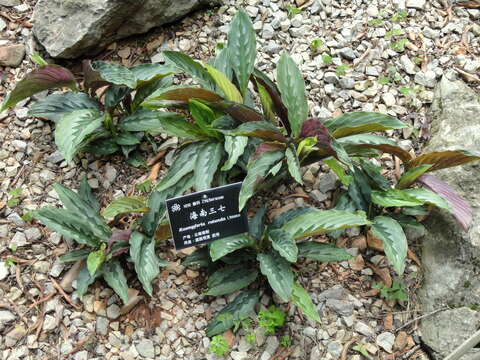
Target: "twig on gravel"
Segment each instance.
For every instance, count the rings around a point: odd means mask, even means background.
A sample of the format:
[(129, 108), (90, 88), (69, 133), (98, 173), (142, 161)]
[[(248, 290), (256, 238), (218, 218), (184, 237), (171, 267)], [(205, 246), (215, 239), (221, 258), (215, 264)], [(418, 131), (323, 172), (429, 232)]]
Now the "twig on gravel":
[(457, 360), (459, 359), (470, 350), (477, 345), (480, 341), (480, 330), (479, 330), (475, 333), (458, 347), (449, 355), (443, 360)]
[(16, 267), (16, 280), (19, 287), (22, 291), (22, 292), (24, 291), (24, 287), (23, 283), (21, 279), (20, 265), (17, 264)]
[(67, 302), (77, 310), (80, 310), (81, 308), (80, 306), (74, 303), (73, 302), (69, 296), (67, 295), (58, 282), (54, 279), (50, 277), (50, 279), (52, 282), (54, 286), (64, 298)]
[(469, 81), (470, 82), (480, 82), (480, 78), (474, 75), (469, 73), (462, 70), (457, 67), (453, 68), (466, 79), (465, 80)]
[(444, 311), (449, 309), (448, 307), (444, 307), (433, 311), (429, 313), (422, 315), (411, 320), (406, 323), (400, 327), (395, 329), (394, 332), (397, 332), (403, 329), (413, 323), (424, 318), (431, 316), (439, 312)]
[(166, 151), (167, 150), (163, 150), (159, 152), (150, 159), (147, 161), (147, 165), (150, 166), (154, 165), (155, 164), (165, 155)]
[(357, 341), (357, 338), (354, 337), (344, 345), (341, 355), (340, 359), (343, 360), (347, 360), (347, 355), (351, 345)]
[(52, 298), (57, 293), (56, 289), (55, 291), (50, 293), (44, 297), (42, 299), (38, 300), (29, 306), (28, 310), (25, 313), (25, 314), (29, 312), (30, 310), (39, 305), (47, 301)]
[(372, 47), (370, 44), (363, 54), (359, 57), (355, 63), (354, 67), (355, 67), (363, 61), (369, 54), (372, 48)]
[(79, 341), (70, 352), (66, 354), (67, 357), (74, 354), (82, 349), (84, 345), (90, 341), (94, 336), (93, 333), (90, 333), (87, 337)]
[(21, 176), (22, 176), (24, 171), (25, 171), (26, 165), (27, 164), (24, 164), (17, 174), (14, 179), (10, 185), (11, 187), (15, 186), (15, 185), (18, 181)]
[(283, 360), (285, 359), (293, 353), (294, 348), (287, 348), (286, 351), (283, 351), (279, 353), (274, 355), (271, 359), (272, 360)]
[(419, 345), (417, 345), (415, 346), (404, 354), (402, 357), (404, 359), (410, 359), (410, 356), (414, 354), (421, 346)]
[(14, 310), (14, 312), (16, 312), (25, 324), (26, 325), (28, 326), (28, 321), (25, 317), (20, 311), (16, 305), (11, 299), (7, 299), (10, 304), (11, 304), (11, 309), (9, 310)]

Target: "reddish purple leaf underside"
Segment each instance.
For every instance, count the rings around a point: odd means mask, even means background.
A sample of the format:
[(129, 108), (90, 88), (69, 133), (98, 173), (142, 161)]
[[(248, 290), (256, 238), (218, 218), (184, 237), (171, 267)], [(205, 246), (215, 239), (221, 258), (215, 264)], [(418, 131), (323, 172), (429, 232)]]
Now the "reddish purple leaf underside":
[(431, 175), (422, 175), (416, 180), (421, 183), (425, 186), (425, 187), (444, 198), (449, 204), (452, 209), (454, 216), (465, 231), (468, 231), (473, 219), (473, 215), (472, 210), (468, 202), (453, 189), (450, 185)]
[(58, 65), (46, 65), (27, 74), (24, 79), (22, 79), (5, 99), (0, 110), (0, 112), (13, 106), (22, 100), (42, 91), (57, 88), (62, 88), (67, 87), (73, 90), (77, 90), (75, 79), (72, 73), (67, 69)]
[(307, 119), (302, 125), (300, 137), (304, 138), (311, 137), (317, 137), (317, 146), (322, 149), (326, 150), (328, 154), (336, 154), (336, 152), (332, 146), (332, 138), (327, 128), (317, 119)]

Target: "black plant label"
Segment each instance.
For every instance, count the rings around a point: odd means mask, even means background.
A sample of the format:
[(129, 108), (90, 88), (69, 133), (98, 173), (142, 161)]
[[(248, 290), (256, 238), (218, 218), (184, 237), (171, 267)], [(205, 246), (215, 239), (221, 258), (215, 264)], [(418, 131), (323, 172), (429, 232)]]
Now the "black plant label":
[(210, 242), (223, 238), (243, 233), (248, 232), (248, 220), (245, 208), (239, 213), (239, 194), (242, 183), (235, 183), (166, 200), (167, 209), (175, 246), (177, 250)]

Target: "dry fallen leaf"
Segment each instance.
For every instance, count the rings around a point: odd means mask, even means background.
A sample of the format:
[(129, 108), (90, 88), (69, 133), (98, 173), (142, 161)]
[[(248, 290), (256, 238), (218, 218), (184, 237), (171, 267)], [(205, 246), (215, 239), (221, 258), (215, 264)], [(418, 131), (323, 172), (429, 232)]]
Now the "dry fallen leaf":
[(375, 250), (383, 252), (384, 250), (383, 241), (380, 239), (374, 236), (373, 235), (371, 231), (370, 230), (367, 234), (367, 241), (368, 247), (369, 247)]
[(380, 268), (372, 264), (367, 265), (372, 269), (375, 274), (381, 279), (385, 286), (390, 287), (391, 287), (392, 283), (392, 279), (390, 275), (390, 271), (389, 268)]
[(402, 331), (400, 331), (397, 335), (395, 340), (394, 347), (397, 350), (402, 350), (406, 347), (407, 343), (408, 336), (406, 332)]
[(352, 239), (352, 248), (357, 248), (361, 251), (366, 249), (367, 247), (367, 243), (366, 238), (364, 235), (360, 235), (353, 238)]
[(232, 330), (229, 329), (223, 333), (223, 337), (226, 339), (228, 344), (230, 348), (233, 346), (235, 340), (235, 336), (232, 331)]
[(130, 312), (144, 297), (139, 295), (139, 291), (135, 289), (129, 287), (128, 292), (128, 300), (127, 304), (123, 305), (121, 309), (120, 308), (120, 313), (123, 315)]
[(391, 330), (393, 327), (393, 315), (392, 313), (389, 313), (385, 316), (384, 321), (384, 326), (385, 330)]
[(349, 264), (351, 269), (355, 271), (360, 271), (364, 269), (365, 263), (363, 258), (362, 255), (359, 254), (358, 256), (353, 259), (348, 260)]

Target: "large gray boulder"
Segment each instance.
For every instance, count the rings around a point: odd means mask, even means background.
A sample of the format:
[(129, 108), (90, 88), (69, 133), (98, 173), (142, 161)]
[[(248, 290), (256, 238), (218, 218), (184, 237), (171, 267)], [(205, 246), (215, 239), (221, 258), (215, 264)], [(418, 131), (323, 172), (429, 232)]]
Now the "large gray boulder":
[[(480, 328), (480, 301), (480, 163), (474, 163), (439, 171), (432, 174), (456, 188), (457, 192), (468, 200), (473, 209), (473, 223), (468, 233), (463, 231), (450, 215), (442, 212), (435, 212), (430, 215), (426, 223), (428, 231), (423, 240), (424, 284), (420, 294), (424, 312), (428, 313), (441, 308), (450, 308), (423, 319), (421, 326), (422, 338), (425, 344), (434, 350), (437, 359), (442, 359)], [(435, 89), (435, 97), (431, 113), (433, 133), (425, 152), (458, 149), (463, 149), (480, 153), (480, 96), (461, 81), (449, 81), (445, 76)], [(462, 360), (472, 359), (480, 350), (475, 349), (468, 354), (463, 356)]]
[(109, 44), (114, 41), (131, 35), (143, 33), (154, 27), (175, 21), (193, 10), (202, 6), (218, 4), (221, 0), (38, 0), (34, 12), (34, 33), (38, 40), (52, 57), (61, 58), (75, 58), (80, 56), (96, 54), (101, 51)]

